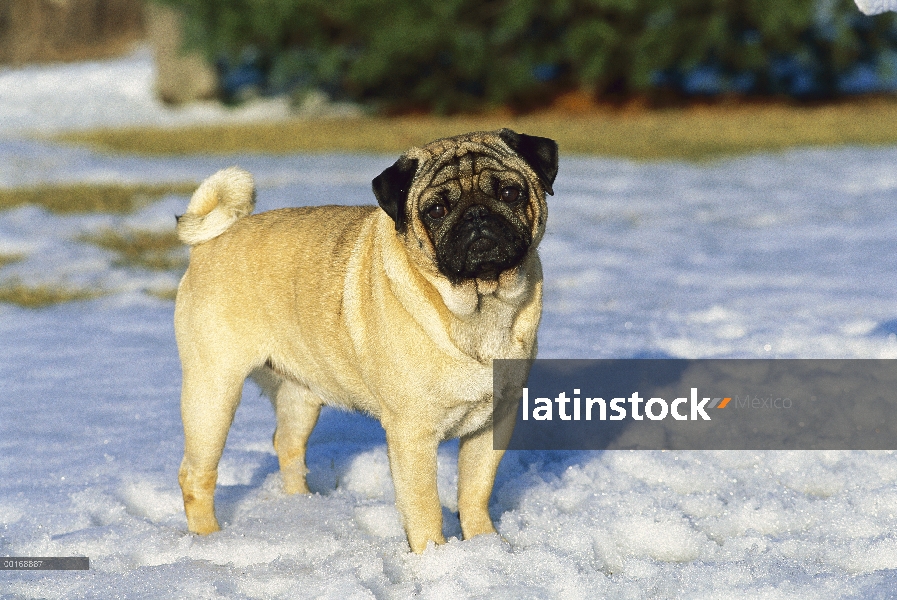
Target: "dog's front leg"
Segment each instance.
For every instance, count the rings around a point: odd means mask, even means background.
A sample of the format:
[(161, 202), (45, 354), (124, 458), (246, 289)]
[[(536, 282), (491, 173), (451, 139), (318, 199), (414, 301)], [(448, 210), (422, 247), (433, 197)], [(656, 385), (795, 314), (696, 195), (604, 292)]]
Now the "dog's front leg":
[(390, 466), (395, 489), (396, 504), (401, 516), (411, 550), (420, 554), (431, 540), (439, 544), (446, 542), (442, 532), (442, 511), (437, 489), (437, 456), (438, 440), (436, 434), (421, 429), (420, 424), (400, 420), (391, 422), (384, 422)]
[(488, 506), (498, 465), (504, 453), (504, 450), (493, 450), (493, 428), (489, 426), (471, 434), (461, 437), (459, 446), (458, 469), (458, 506), (462, 530), (465, 540), (477, 535), (496, 532), (488, 511)]

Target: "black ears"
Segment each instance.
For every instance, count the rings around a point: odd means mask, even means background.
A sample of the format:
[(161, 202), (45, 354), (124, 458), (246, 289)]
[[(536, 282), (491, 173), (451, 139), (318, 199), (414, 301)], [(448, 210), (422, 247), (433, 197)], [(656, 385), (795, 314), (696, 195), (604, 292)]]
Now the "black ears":
[(409, 159), (403, 156), (397, 160), (394, 164), (386, 169), (372, 181), (373, 191), (381, 208), (392, 218), (399, 233), (403, 233), (407, 225), (406, 204), (409, 190), (417, 169), (418, 163), (417, 159)]
[(498, 133), (499, 137), (513, 150), (525, 160), (539, 178), (548, 194), (553, 195), (552, 185), (558, 172), (558, 146), (556, 142), (548, 138), (519, 134), (507, 128), (503, 128)]

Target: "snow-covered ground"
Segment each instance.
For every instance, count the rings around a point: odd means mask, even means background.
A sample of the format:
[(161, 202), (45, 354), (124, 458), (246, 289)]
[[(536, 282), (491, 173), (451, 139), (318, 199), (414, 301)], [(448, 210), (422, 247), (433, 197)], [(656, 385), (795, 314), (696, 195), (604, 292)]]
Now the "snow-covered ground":
[[(359, 415), (326, 410), (310, 442), (310, 496), (284, 496), (271, 443), (273, 410), (248, 384), (220, 469), (218, 502), (223, 531), (201, 539), (187, 533), (176, 478), (182, 443), (178, 406), (180, 371), (171, 325), (173, 304), (145, 293), (177, 284), (177, 275), (116, 267), (111, 254), (76, 241), (79, 235), (109, 227), (166, 230), (188, 199), (171, 196), (132, 215), (55, 216), (33, 206), (0, 212), (0, 254), (25, 254), (24, 261), (0, 268), (0, 279), (94, 286), (109, 293), (101, 299), (35, 310), (0, 304), (0, 556), (90, 556), (90, 572), (0, 572), (1, 598), (465, 598), (797, 598), (897, 598), (897, 455), (883, 452), (510, 452), (501, 466), (490, 510), (501, 534), (462, 542), (455, 507), (456, 442), (441, 447), (439, 482), (449, 544), (410, 555), (396, 514), (382, 430), (377, 423)], [(897, 357), (897, 148), (802, 150), (695, 165), (563, 157), (542, 251), (545, 270), (545, 312), (540, 334), (540, 357)], [(38, 71), (55, 75), (58, 96), (79, 73), (92, 72), (98, 90), (109, 89), (125, 67), (144, 64), (132, 57), (123, 61), (0, 72), (0, 184), (5, 187), (45, 181), (196, 181), (225, 165), (240, 164), (257, 174), (260, 211), (283, 205), (373, 202), (368, 182), (396, 157), (347, 155), (156, 158), (105, 155), (21, 138), (14, 110), (33, 96), (28, 84)], [(128, 98), (81, 91), (94, 113), (127, 114)], [(141, 119), (166, 124), (165, 108), (152, 105)], [(51, 113), (46, 131), (80, 125)], [(40, 117), (26, 129), (41, 129)]]
[(142, 47), (123, 59), (64, 65), (40, 65), (14, 69), (0, 67), (0, 136), (27, 133), (47, 133), (84, 128), (153, 125), (171, 126), (222, 121), (245, 121), (286, 118), (289, 110), (288, 100), (281, 98), (254, 101), (237, 109), (227, 108), (211, 102), (202, 102), (178, 108), (164, 107), (153, 94), (155, 74), (150, 48)]

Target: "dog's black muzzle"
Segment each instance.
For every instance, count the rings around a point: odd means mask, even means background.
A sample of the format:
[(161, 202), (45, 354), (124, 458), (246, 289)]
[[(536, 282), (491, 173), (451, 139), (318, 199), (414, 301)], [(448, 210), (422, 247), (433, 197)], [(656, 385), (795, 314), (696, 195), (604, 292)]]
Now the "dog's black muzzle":
[(528, 230), (522, 232), (518, 231), (503, 217), (490, 211), (488, 207), (481, 205), (475, 205), (468, 208), (444, 239), (444, 243), (437, 247), (437, 260), (440, 271), (454, 283), (473, 278), (496, 280), (500, 273), (519, 264), (528, 251), (531, 239)]

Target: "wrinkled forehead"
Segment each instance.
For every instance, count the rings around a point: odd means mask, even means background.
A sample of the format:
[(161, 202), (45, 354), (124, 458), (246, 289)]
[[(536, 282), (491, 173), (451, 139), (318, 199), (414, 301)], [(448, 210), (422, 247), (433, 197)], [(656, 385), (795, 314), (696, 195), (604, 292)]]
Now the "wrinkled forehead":
[(494, 178), (503, 181), (515, 172), (520, 179), (526, 179), (528, 169), (524, 162), (499, 138), (494, 135), (475, 133), (436, 141), (409, 153), (410, 157), (417, 158), (420, 162), (415, 180), (418, 193), (429, 187), (440, 186), (452, 181), (474, 183), (478, 181), (487, 186)]
[(494, 179), (503, 180), (508, 178), (507, 167), (494, 156), (473, 152), (451, 157), (433, 170), (427, 187), (437, 187), (453, 181), (461, 184), (479, 182), (486, 184)]
[(470, 152), (483, 152), (490, 151), (498, 153), (507, 153), (511, 151), (495, 132), (485, 131), (479, 131), (451, 137), (438, 139), (419, 148), (434, 157), (453, 152), (457, 154), (462, 154)]

